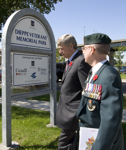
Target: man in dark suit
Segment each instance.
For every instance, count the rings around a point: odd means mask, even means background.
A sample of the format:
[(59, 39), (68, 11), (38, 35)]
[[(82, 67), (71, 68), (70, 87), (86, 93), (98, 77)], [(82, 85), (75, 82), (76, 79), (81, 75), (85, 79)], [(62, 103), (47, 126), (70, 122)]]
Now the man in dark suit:
[(72, 35), (68, 34), (66, 34), (62, 36), (57, 40), (58, 49), (59, 47), (59, 52), (63, 57), (68, 59), (69, 63), (67, 62), (62, 79), (62, 85), (61, 87), (59, 101), (56, 116), (56, 122), (58, 127), (62, 129), (61, 132), (58, 145), (58, 150), (72, 150), (72, 145), (74, 140), (75, 134), (76, 129), (77, 131), (78, 125), (78, 121), (76, 117), (76, 113), (80, 103), (81, 95), (82, 90), (85, 88), (85, 81), (87, 77), (87, 75), (91, 67), (86, 63), (85, 63), (83, 55), (80, 54), (77, 50), (77, 43), (75, 39)]
[[(110, 49), (110, 46), (111, 40), (107, 35), (100, 33), (96, 33), (84, 37), (84, 42), (83, 53), (85, 58), (85, 62), (92, 66), (92, 73), (91, 77), (89, 77), (88, 76), (85, 90), (82, 93), (82, 97), (81, 102), (79, 108), (77, 112), (77, 116), (79, 121), (79, 127), (94, 128), (100, 129), (99, 130), (97, 136), (93, 145), (92, 146), (91, 150), (124, 150), (124, 144), (122, 126), (121, 119), (122, 121), (123, 101), (122, 82), (119, 74), (109, 63), (106, 59), (106, 55), (107, 55)], [(84, 135), (86, 133), (80, 132)]]

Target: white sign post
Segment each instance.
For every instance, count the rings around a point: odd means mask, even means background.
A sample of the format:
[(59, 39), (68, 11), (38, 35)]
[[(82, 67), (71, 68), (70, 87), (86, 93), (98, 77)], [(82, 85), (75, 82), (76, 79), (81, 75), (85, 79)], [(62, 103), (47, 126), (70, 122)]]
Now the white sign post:
[[(38, 12), (31, 9), (28, 8), (17, 11), (11, 15), (5, 23), (2, 35), (2, 144), (0, 145), (0, 149), (7, 149), (16, 148), (16, 144), (11, 141), (11, 100), (13, 100), (31, 97), (48, 94), (50, 94), (50, 125), (52, 126), (56, 125), (56, 121), (55, 117), (57, 100), (56, 87), (56, 52), (55, 41), (53, 33), (51, 28), (45, 17)], [(44, 87), (36, 90), (23, 93), (13, 93), (12, 88), (23, 88), (30, 86), (40, 86)]]

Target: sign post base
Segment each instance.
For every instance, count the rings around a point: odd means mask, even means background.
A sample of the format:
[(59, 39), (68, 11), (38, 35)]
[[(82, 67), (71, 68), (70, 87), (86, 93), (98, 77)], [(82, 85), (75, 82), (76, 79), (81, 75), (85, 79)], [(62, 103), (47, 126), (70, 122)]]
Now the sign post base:
[(48, 124), (45, 126), (48, 127), (52, 128), (57, 127), (56, 125)]
[(19, 148), (19, 144), (16, 142), (12, 141), (12, 145), (8, 147), (4, 146), (1, 142), (0, 146), (0, 150), (17, 150), (15, 149)]

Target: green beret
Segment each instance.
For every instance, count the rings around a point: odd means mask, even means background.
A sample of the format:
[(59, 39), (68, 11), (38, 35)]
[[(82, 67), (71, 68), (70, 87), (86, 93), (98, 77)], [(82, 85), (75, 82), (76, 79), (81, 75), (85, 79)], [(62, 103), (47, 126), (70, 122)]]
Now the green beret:
[(99, 33), (95, 33), (90, 35), (84, 36), (84, 45), (97, 44), (107, 44), (111, 43), (111, 39), (105, 34)]

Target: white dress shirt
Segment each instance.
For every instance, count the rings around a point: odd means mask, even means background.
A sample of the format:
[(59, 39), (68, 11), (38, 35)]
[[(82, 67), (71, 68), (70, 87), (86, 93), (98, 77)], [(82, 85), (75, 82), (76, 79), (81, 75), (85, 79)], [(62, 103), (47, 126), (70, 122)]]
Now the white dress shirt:
[(107, 60), (104, 60), (98, 63), (93, 67), (92, 68), (92, 75), (89, 82), (91, 81), (94, 76), (100, 68)]

